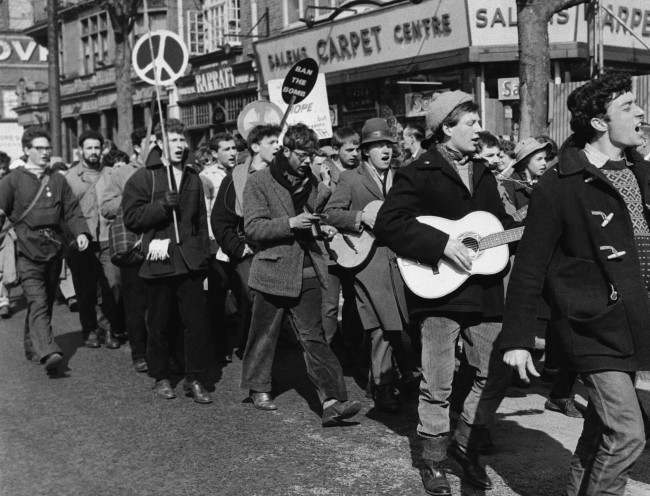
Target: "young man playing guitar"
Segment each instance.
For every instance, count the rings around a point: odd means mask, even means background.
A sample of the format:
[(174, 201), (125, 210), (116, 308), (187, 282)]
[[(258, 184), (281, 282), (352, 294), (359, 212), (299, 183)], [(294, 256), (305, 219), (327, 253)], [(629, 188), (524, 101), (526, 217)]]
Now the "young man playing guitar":
[[(478, 458), (478, 452), (511, 377), (495, 354), (495, 343), (500, 333), (504, 299), (502, 274), (485, 276), (473, 276), (448, 296), (433, 300), (422, 299), (409, 292), (407, 298), (410, 316), (420, 320), (422, 352), (422, 380), (420, 385), (418, 434), (422, 437), (424, 467), (421, 472), (425, 490), (431, 495), (450, 495), (451, 491), (442, 466), (448, 452), (461, 464), (469, 483), (483, 489), (490, 489), (492, 484)], [(505, 213), (497, 188), (494, 176), (482, 161), (473, 161), (480, 129), (478, 108), (469, 95), (460, 91), (443, 92), (431, 105), (426, 123), (437, 143), (413, 163), (397, 172), (392, 188), (379, 212), (375, 225), (375, 234), (379, 242), (384, 243), (399, 256), (434, 266), (444, 257), (463, 271), (470, 271), (472, 264), (471, 252), (460, 241), (437, 229), (418, 222), (417, 216), (431, 215), (457, 220), (476, 210), (488, 211), (509, 226), (515, 222)], [(448, 446), (451, 428), (449, 410), (456, 351), (459, 344), (463, 347), (465, 363), (475, 370), (475, 378), (452, 436), (452, 444)]]
[[(397, 373), (393, 365), (393, 348), (398, 347), (402, 331), (408, 318), (402, 280), (398, 272), (394, 253), (385, 246), (376, 246), (364, 263), (354, 271), (355, 294), (359, 314), (364, 330), (370, 335), (371, 351), (371, 367), (370, 376), (375, 404), (378, 409), (388, 411), (398, 411), (400, 404), (396, 389)], [(362, 129), (361, 146), (364, 159), (359, 167), (341, 173), (339, 183), (324, 211), (329, 224), (344, 232), (359, 232), (365, 229), (373, 229), (378, 208), (372, 208), (383, 202), (393, 183), (393, 171), (390, 167), (394, 139), (390, 134), (386, 119), (373, 118), (366, 121)]]
[(589, 398), (583, 429), (572, 460), (566, 495), (623, 495), (630, 469), (643, 450), (645, 441), (643, 416), (635, 388), (635, 374), (650, 367), (650, 315), (648, 305), (650, 282), (649, 176), (650, 164), (634, 149), (643, 144), (642, 123), (645, 112), (636, 104), (629, 75), (608, 74), (582, 86), (572, 92), (568, 99), (573, 135), (562, 147), (556, 173), (543, 175), (532, 194), (526, 230), (518, 248), (508, 291), (501, 346), (505, 362), (517, 370), (522, 380), (528, 381), (528, 374), (537, 376), (530, 353), (538, 326), (536, 320), (537, 304), (545, 287), (561, 345), (572, 369), (580, 373)]

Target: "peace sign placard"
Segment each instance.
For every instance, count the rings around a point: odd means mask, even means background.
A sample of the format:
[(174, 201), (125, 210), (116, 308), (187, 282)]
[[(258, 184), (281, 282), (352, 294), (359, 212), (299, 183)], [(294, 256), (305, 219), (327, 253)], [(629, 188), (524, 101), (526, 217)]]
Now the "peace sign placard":
[(140, 37), (133, 48), (132, 55), (132, 62), (134, 70), (140, 79), (151, 85), (159, 84), (164, 85), (171, 84), (184, 74), (189, 60), (189, 53), (181, 38), (174, 32), (166, 30), (156, 30)]

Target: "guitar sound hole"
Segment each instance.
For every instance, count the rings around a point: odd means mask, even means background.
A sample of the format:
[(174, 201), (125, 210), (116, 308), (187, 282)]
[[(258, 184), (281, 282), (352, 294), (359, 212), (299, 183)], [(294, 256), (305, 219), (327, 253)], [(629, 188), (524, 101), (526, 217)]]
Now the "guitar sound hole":
[(470, 237), (463, 237), (461, 241), (463, 244), (465, 246), (470, 250), (475, 253), (478, 252), (479, 247), (479, 243), (477, 239)]

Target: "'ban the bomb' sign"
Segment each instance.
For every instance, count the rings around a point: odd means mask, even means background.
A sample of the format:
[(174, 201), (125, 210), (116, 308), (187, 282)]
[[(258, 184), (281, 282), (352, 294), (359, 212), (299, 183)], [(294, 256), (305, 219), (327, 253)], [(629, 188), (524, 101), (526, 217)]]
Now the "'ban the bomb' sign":
[(316, 82), (318, 76), (319, 70), (317, 62), (311, 58), (306, 58), (296, 63), (289, 71), (285, 77), (282, 87), (282, 100), (289, 105), (299, 103), (307, 97), (313, 88)]

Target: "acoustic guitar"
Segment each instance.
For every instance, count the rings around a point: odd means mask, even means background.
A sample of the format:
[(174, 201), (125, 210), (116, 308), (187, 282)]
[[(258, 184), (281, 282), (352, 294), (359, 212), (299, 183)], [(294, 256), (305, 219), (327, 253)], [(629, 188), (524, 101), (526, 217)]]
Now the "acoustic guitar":
[[(333, 260), (340, 266), (347, 269), (353, 269), (363, 264), (368, 258), (373, 250), (376, 237), (367, 227), (361, 231), (356, 233), (338, 232), (329, 242), (329, 246), (333, 254)], [(375, 217), (380, 208), (383, 203), (381, 200), (374, 200), (366, 205), (363, 211), (372, 213)]]
[(507, 244), (522, 238), (524, 226), (504, 231), (502, 224), (493, 214), (482, 211), (475, 211), (456, 221), (434, 216), (417, 216), (418, 221), (446, 233), (462, 242), (472, 254), (472, 269), (467, 273), (445, 258), (441, 258), (435, 267), (400, 257), (397, 258), (398, 267), (407, 286), (417, 296), (427, 299), (435, 299), (444, 297), (457, 289), (471, 276), (496, 274), (505, 268), (509, 260), (509, 250)]

